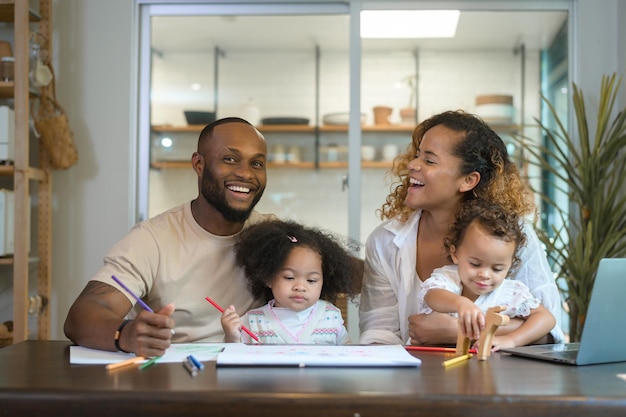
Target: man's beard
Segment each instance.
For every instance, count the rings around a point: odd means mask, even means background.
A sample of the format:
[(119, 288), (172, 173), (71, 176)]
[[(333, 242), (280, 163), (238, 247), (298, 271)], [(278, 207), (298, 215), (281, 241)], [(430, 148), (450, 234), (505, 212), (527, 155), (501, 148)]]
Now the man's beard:
[(201, 182), (201, 192), (206, 201), (217, 209), (227, 221), (235, 223), (244, 223), (249, 217), (254, 208), (262, 196), (264, 189), (259, 190), (259, 191), (248, 208), (240, 210), (234, 208), (229, 205), (226, 199), (226, 189), (219, 186), (218, 180), (214, 177), (209, 169), (205, 165), (203, 172)]

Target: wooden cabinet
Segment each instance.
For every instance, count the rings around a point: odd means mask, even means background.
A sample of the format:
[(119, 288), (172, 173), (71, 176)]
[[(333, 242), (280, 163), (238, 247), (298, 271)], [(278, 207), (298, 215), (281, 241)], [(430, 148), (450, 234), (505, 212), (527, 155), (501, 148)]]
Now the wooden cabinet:
[[(13, 344), (29, 339), (33, 331), (29, 328), (29, 308), (37, 320), (37, 339), (50, 339), (50, 310), (47, 305), (51, 292), (51, 177), (48, 159), (30, 128), (30, 101), (37, 95), (29, 86), (29, 41), (32, 31), (36, 31), (49, 43), (52, 38), (51, 27), (52, 0), (39, 0), (39, 10), (30, 10), (28, 0), (0, 0), (0, 20), (13, 30), (12, 48), (15, 59), (15, 81), (0, 83), (0, 102), (13, 108), (15, 120), (14, 164), (0, 166), (0, 175), (13, 189), (15, 201), (14, 206), (14, 255), (1, 258), (0, 263), (10, 265), (12, 270)], [(1, 280), (9, 279), (8, 274), (0, 275)], [(51, 53), (49, 44), (46, 50)]]

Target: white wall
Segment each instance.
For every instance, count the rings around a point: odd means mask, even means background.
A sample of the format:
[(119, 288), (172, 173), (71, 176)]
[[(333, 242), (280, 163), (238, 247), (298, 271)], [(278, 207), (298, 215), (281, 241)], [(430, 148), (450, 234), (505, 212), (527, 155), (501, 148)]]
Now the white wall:
[(131, 101), (133, 82), (132, 68), (133, 22), (134, 1), (130, 0), (112, 0), (104, 2), (96, 0), (64, 0), (54, 2), (53, 19), (54, 33), (54, 60), (58, 79), (57, 86), (58, 97), (68, 113), (79, 151), (79, 163), (67, 171), (56, 171), (53, 176), (53, 294), (51, 302), (52, 339), (64, 338), (62, 325), (70, 305), (99, 266), (105, 253), (130, 228), (132, 181), (133, 177), (131, 159), (135, 139), (132, 127), (135, 111)]
[[(80, 154), (79, 163), (66, 172), (55, 172), (53, 179), (53, 263), (52, 339), (63, 339), (62, 324), (69, 306), (91, 276), (101, 264), (103, 255), (131, 226), (134, 193), (133, 182), (132, 148), (135, 138), (133, 126), (136, 108), (132, 100), (133, 76), (132, 58), (134, 7), (132, 0), (58, 0), (54, 2), (55, 37), (54, 41), (58, 97), (68, 111)], [(626, 21), (625, 0), (578, 0), (579, 12), (577, 19), (580, 29), (579, 36), (573, 39), (578, 63), (574, 81), (590, 92), (597, 91), (601, 74), (624, 70), (624, 29), (618, 32), (619, 22)]]

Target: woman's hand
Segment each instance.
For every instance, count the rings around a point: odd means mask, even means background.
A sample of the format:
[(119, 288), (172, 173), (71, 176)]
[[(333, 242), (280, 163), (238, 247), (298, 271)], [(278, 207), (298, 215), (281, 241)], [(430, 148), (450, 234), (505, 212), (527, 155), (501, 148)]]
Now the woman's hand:
[(410, 342), (415, 345), (455, 345), (457, 340), (458, 327), (457, 320), (448, 314), (435, 312), (428, 314), (416, 314), (408, 317)]

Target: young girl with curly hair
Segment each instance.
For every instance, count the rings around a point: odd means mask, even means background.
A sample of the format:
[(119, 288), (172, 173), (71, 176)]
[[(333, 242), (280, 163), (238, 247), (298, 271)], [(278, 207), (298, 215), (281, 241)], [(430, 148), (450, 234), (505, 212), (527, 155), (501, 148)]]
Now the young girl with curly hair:
[(347, 344), (351, 342), (340, 311), (334, 304), (339, 294), (353, 295), (353, 262), (350, 255), (331, 234), (293, 222), (275, 220), (255, 224), (242, 231), (236, 244), (236, 261), (244, 270), (252, 296), (267, 302), (266, 306), (248, 311), (243, 317), (239, 317), (233, 306), (225, 309), (221, 319), (225, 334), (225, 341), (251, 343), (251, 337), (241, 331), (243, 325), (254, 333), (262, 344), (323, 344), (334, 345)]
[(510, 272), (519, 266), (520, 260), (517, 254), (526, 241), (518, 215), (506, 212), (503, 208), (482, 199), (465, 202), (456, 216), (456, 220), (444, 242), (452, 264), (434, 270), (431, 276), (422, 285), (418, 294), (418, 314), (429, 314), (433, 311), (450, 314), (457, 318), (460, 332), (471, 340), (480, 340), (480, 334), (485, 328), (485, 314), (489, 308), (499, 306), (506, 308), (501, 313), (513, 318), (517, 317), (524, 320), (520, 327), (504, 335), (495, 335), (492, 340), (492, 351), (526, 345), (545, 336), (557, 324), (554, 317), (529, 290), (521, 281), (506, 279)]
[[(409, 338), (412, 344), (455, 344), (458, 326), (455, 319), (446, 314), (417, 314), (417, 294), (424, 280), (432, 274), (433, 270), (449, 263), (444, 241), (457, 212), (466, 201), (481, 198), (500, 206), (505, 210), (523, 218), (535, 215), (532, 197), (522, 181), (516, 165), (509, 157), (506, 146), (500, 137), (479, 117), (462, 111), (447, 111), (433, 116), (419, 124), (414, 130), (411, 143), (404, 154), (398, 157), (393, 169), (396, 180), (381, 210), (381, 218), (385, 221), (368, 236), (365, 249), (365, 262), (359, 314), (361, 333), (360, 343), (406, 343)], [(560, 296), (544, 251), (531, 224), (525, 221), (522, 227), (529, 243), (520, 251), (521, 266), (510, 277), (526, 284), (530, 290), (558, 320), (561, 311)], [(555, 341), (563, 341), (563, 333), (558, 325), (552, 329), (551, 336)], [(523, 321), (514, 319), (502, 331), (510, 331), (519, 326)]]

